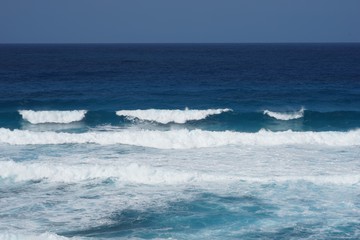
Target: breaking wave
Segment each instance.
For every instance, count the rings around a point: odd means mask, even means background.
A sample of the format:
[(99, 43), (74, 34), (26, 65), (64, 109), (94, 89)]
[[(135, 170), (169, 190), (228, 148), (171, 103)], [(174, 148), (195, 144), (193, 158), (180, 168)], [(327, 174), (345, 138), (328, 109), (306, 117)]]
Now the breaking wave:
[[(33, 234), (20, 233), (4, 232), (0, 232), (0, 239), (3, 240), (69, 240), (69, 238), (57, 235), (53, 233), (45, 233), (37, 234), (31, 233)], [(71, 238), (72, 239), (75, 240), (80, 238)]]
[(135, 163), (125, 166), (101, 165), (77, 165), (71, 166), (51, 164), (35, 163), (29, 164), (17, 163), (10, 161), (5, 162), (0, 162), (1, 169), (0, 176), (2, 178), (10, 178), (16, 181), (25, 181), (46, 179), (51, 182), (76, 182), (94, 179), (106, 179), (111, 178), (121, 182), (128, 182), (142, 184), (177, 184), (202, 180), (210, 180), (214, 177), (208, 177), (195, 173), (183, 172), (179, 171), (153, 168), (154, 167), (140, 165)]
[(19, 110), (19, 112), (23, 119), (24, 119), (33, 124), (50, 123), (69, 123), (73, 122), (80, 121), (84, 118), (87, 111), (85, 110), (62, 111), (43, 111), (23, 110)]
[(144, 110), (122, 110), (115, 112), (119, 116), (124, 116), (130, 119), (136, 118), (142, 120), (151, 121), (160, 123), (165, 124), (173, 122), (176, 123), (184, 123), (188, 121), (195, 120), (199, 120), (204, 119), (209, 116), (212, 115), (220, 114), (224, 112), (233, 111), (230, 109), (218, 109), (196, 110), (191, 110), (187, 109), (183, 110), (150, 109)]
[(262, 113), (265, 115), (267, 115), (274, 118), (278, 120), (282, 120), (284, 121), (296, 119), (302, 118), (304, 115), (305, 108), (301, 108), (299, 111), (291, 113), (271, 112), (273, 111), (267, 110), (266, 110)]
[(290, 130), (279, 132), (275, 132), (264, 130), (254, 133), (225, 131), (219, 132), (215, 131), (189, 130), (184, 129), (180, 130), (161, 131), (151, 130), (128, 130), (109, 132), (96, 132), (76, 133), (54, 132), (34, 132), (26, 130), (13, 130), (0, 128), (0, 143), (15, 145), (48, 144), (76, 144), (93, 143), (102, 145), (121, 144), (155, 148), (162, 149), (184, 149), (214, 147), (229, 145), (258, 145), (263, 146), (286, 145), (309, 144), (315, 144), (333, 146), (355, 146), (360, 145), (360, 130), (354, 130), (346, 132), (337, 132), (333, 131), (323, 132), (295, 132)]
[(126, 166), (101, 165), (97, 164), (91, 165), (71, 165), (40, 163), (18, 163), (11, 161), (0, 162), (1, 173), (0, 171), (0, 178), (7, 179), (11, 179), (14, 181), (28, 181), (45, 180), (51, 182), (65, 182), (69, 183), (97, 179), (112, 179), (119, 182), (125, 183), (148, 184), (152, 185), (161, 184), (178, 184), (227, 181), (242, 181), (266, 184), (267, 183), (278, 183), (304, 181), (316, 184), (340, 184), (351, 185), (360, 183), (360, 174), (328, 175), (310, 175), (300, 176), (296, 175), (247, 177), (241, 174), (237, 175), (229, 175), (204, 173), (195, 171), (190, 171), (170, 170), (163, 168), (156, 168), (149, 166), (145, 166), (134, 163)]

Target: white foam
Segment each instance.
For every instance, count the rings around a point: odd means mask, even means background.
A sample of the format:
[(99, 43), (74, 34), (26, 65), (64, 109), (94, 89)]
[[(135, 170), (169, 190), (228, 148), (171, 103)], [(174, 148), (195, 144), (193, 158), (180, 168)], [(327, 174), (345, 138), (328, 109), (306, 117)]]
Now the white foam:
[(209, 116), (212, 115), (220, 114), (224, 112), (233, 111), (230, 109), (218, 109), (196, 110), (191, 110), (187, 109), (183, 110), (149, 109), (145, 110), (123, 110), (115, 112), (119, 116), (123, 116), (127, 117), (131, 119), (136, 118), (142, 120), (151, 121), (160, 123), (165, 124), (172, 122), (177, 123), (184, 123), (191, 120), (199, 120), (204, 119)]
[(41, 163), (16, 163), (12, 161), (6, 161), (4, 162), (0, 162), (0, 177), (5, 179), (9, 178), (15, 181), (24, 181), (45, 179), (51, 182), (77, 182), (94, 179), (104, 179), (113, 178), (120, 182), (128, 182), (142, 184), (176, 184), (202, 180), (210, 180), (214, 178), (204, 175), (200, 175), (196, 173), (187, 172), (183, 172), (176, 170), (169, 170), (142, 165), (134, 163), (127, 165), (119, 165), (109, 164), (107, 165), (91, 164), (67, 165), (63, 164)]
[(78, 144), (93, 143), (102, 145), (121, 144), (155, 148), (164, 149), (187, 149), (196, 148), (215, 147), (229, 145), (248, 145), (265, 146), (288, 145), (297, 145), (302, 144), (307, 145), (311, 145), (315, 144), (333, 146), (355, 146), (360, 145), (360, 130), (355, 130), (347, 132), (337, 132), (333, 131), (323, 132), (294, 132), (290, 130), (281, 132), (273, 132), (265, 130), (261, 130), (255, 133), (248, 133), (227, 131), (219, 132), (215, 131), (189, 130), (184, 129), (180, 130), (161, 131), (143, 130), (128, 130), (113, 132), (97, 132), (75, 133), (53, 132), (34, 132), (26, 130), (11, 130), (0, 127), (0, 143), (4, 143), (14, 145), (55, 144)]
[(23, 119), (27, 120), (28, 121), (33, 124), (48, 123), (69, 123), (73, 122), (80, 121), (84, 118), (87, 111), (83, 110), (63, 111), (43, 111), (23, 110), (19, 110), (19, 112)]
[(304, 115), (304, 108), (301, 108), (299, 111), (290, 113), (273, 112), (268, 110), (266, 110), (262, 113), (265, 115), (267, 115), (274, 118), (278, 120), (282, 120), (284, 121), (296, 119), (302, 118)]
[(360, 183), (360, 174), (307, 175), (259, 176), (245, 176), (249, 173), (243, 172), (229, 174), (214, 172), (195, 171), (168, 169), (161, 167), (154, 167), (132, 163), (128, 165), (110, 164), (83, 164), (73, 165), (50, 163), (18, 163), (11, 161), (2, 161), (0, 164), (0, 178), (7, 179), (11, 179), (15, 181), (46, 180), (50, 182), (66, 182), (66, 183), (86, 181), (96, 179), (108, 179), (110, 178), (122, 183), (159, 185), (160, 184), (182, 184), (210, 182), (231, 181), (242, 181), (256, 183), (278, 183), (304, 181), (316, 184), (326, 184), (351, 185)]
[[(32, 234), (20, 233), (4, 232), (0, 232), (0, 239), (3, 240), (66, 240), (71, 239), (51, 233), (44, 233), (38, 234), (30, 233)], [(72, 239), (76, 239), (78, 238), (70, 238)]]
[(315, 184), (325, 184), (346, 185), (350, 185), (359, 184), (360, 182), (360, 175), (356, 174), (345, 174), (341, 175), (334, 175), (312, 176), (285, 176), (263, 177), (248, 177), (240, 178), (240, 180), (250, 182), (267, 183), (271, 183), (275, 182), (276, 183), (297, 182), (301, 181), (314, 183)]

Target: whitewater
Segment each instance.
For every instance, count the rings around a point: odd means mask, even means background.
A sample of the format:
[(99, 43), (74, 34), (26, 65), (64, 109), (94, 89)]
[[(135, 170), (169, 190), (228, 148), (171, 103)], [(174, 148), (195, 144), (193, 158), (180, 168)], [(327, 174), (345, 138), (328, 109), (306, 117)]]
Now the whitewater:
[[(198, 231), (192, 239), (202, 238), (206, 235), (220, 237), (237, 230), (226, 225), (230, 216), (233, 225), (244, 228), (240, 236), (247, 236), (259, 223), (264, 232), (278, 231), (278, 225), (291, 226), (308, 218), (317, 219), (325, 215), (330, 219), (336, 219), (338, 206), (342, 206), (342, 213), (355, 222), (358, 216), (354, 208), (352, 197), (360, 187), (359, 161), (360, 130), (356, 128), (344, 131), (322, 131), (290, 130), (280, 131), (263, 129), (253, 132), (230, 130), (209, 130), (209, 121), (226, 126), (243, 122), (241, 113), (227, 108), (217, 109), (211, 108), (204, 110), (161, 110), (157, 109), (98, 112), (86, 110), (19, 111), (21, 118), (19, 128), (0, 127), (0, 190), (5, 194), (1, 203), (2, 211), (8, 214), (15, 211), (16, 215), (9, 215), (0, 225), (0, 237), (7, 240), (20, 239), (38, 239), (51, 240), (112, 238), (112, 231), (104, 235), (103, 231), (114, 228), (116, 232), (115, 236), (148, 238), (146, 225), (153, 224), (154, 232), (161, 231), (155, 226), (175, 228), (177, 233), (164, 235), (179, 238), (188, 238), (185, 228), (174, 226), (169, 220), (185, 216), (179, 222), (191, 227), (193, 221), (198, 221), (197, 214), (203, 214), (203, 224), (211, 224), (214, 214), (222, 220), (217, 223), (223, 229), (215, 233)], [(295, 120), (304, 117), (304, 109), (297, 112), (265, 113), (277, 120)], [(258, 222), (243, 225), (242, 215), (262, 217), (262, 210), (265, 214), (266, 223)], [(261, 122), (262, 117), (255, 112), (244, 116), (254, 116)], [(127, 232), (129, 221), (135, 224), (133, 231)], [(36, 213), (22, 210), (25, 206), (36, 209)], [(330, 226), (344, 224), (344, 220), (339, 222), (329, 221)], [(20, 232), (16, 226), (30, 224), (32, 228), (24, 227)], [(318, 234), (318, 238), (324, 238), (328, 234)], [(162, 126), (162, 124), (174, 123), (179, 125)], [(325, 113), (324, 116), (335, 115), (340, 113)], [(79, 212), (84, 216), (91, 216), (78, 219)], [(112, 124), (107, 123), (106, 117), (111, 118)], [(317, 212), (318, 207), (329, 210)], [(332, 204), (327, 203), (329, 198), (334, 199)], [(212, 114), (218, 117), (208, 120)], [(10, 191), (20, 191), (16, 195)], [(263, 203), (258, 199), (268, 199)]]
[(359, 44), (126, 44), (0, 45), (0, 240), (36, 240), (164, 239), (360, 239), (360, 160), (360, 84), (358, 71), (360, 51)]
[(307, 182), (320, 185), (326, 184), (347, 185), (360, 184), (360, 174), (354, 173), (350, 173), (344, 174), (343, 172), (333, 173), (326, 172), (322, 175), (315, 174), (311, 175), (300, 174), (293, 171), (293, 173), (283, 170), (273, 176), (264, 175), (254, 176), (242, 170), (244, 175), (240, 175), (228, 170), (227, 174), (224, 173), (220, 174), (214, 171), (188, 170), (157, 168), (151, 166), (132, 163), (127, 165), (114, 163), (110, 164), (94, 164), (84, 163), (80, 165), (72, 164), (51, 164), (47, 162), (43, 163), (17, 163), (13, 161), (0, 162), (1, 171), (0, 178), (16, 182), (27, 181), (37, 181), (42, 180), (48, 182), (75, 183), (83, 181), (100, 180), (105, 180), (111, 178), (114, 182), (131, 184), (164, 185), (195, 184), (205, 184), (203, 183), (213, 184), (221, 182), (225, 183), (238, 182), (260, 183), (265, 184), (295, 182)]
[(84, 118), (87, 111), (85, 110), (62, 111), (55, 110), (51, 111), (43, 111), (23, 110), (19, 110), (20, 115), (26, 120), (33, 124), (48, 123), (68, 123), (80, 121)]
[(137, 118), (141, 120), (152, 121), (160, 123), (165, 124), (172, 122), (177, 123), (185, 123), (188, 121), (199, 120), (204, 119), (209, 116), (214, 115), (220, 114), (224, 112), (228, 112), (233, 110), (227, 108), (223, 109), (217, 109), (197, 110), (191, 109), (186, 108), (185, 110), (181, 110), (177, 109), (176, 110), (164, 109), (156, 109), (134, 110), (120, 110), (115, 113), (119, 116), (125, 116), (131, 119)]
[(290, 120), (302, 118), (304, 115), (305, 108), (301, 108), (299, 111), (295, 112), (275, 112), (268, 110), (264, 110), (263, 113), (265, 115), (267, 115), (276, 119), (279, 120), (287, 121)]
[(5, 143), (15, 145), (55, 144), (79, 144), (94, 143), (102, 145), (117, 144), (122, 144), (163, 149), (184, 149), (214, 147), (229, 145), (260, 145), (264, 146), (305, 144), (310, 145), (315, 144), (333, 146), (356, 146), (360, 145), (360, 130), (355, 130), (347, 132), (295, 132), (290, 130), (283, 132), (274, 132), (263, 130), (256, 133), (244, 133), (228, 131), (223, 132), (181, 129), (183, 130), (160, 131), (146, 130), (130, 130), (103, 132), (94, 131), (83, 133), (49, 132), (50, 131), (40, 132), (34, 132), (26, 130), (12, 130), (0, 128), (0, 143)]

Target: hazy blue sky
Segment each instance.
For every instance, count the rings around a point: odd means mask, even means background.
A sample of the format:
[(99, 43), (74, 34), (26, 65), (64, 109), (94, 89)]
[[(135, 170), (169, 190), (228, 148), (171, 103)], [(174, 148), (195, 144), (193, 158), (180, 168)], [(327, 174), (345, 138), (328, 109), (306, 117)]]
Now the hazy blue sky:
[(0, 43), (118, 43), (136, 43), (143, 42), (147, 43), (162, 42), (360, 42), (360, 0), (191, 0), (47, 0), (0, 0)]

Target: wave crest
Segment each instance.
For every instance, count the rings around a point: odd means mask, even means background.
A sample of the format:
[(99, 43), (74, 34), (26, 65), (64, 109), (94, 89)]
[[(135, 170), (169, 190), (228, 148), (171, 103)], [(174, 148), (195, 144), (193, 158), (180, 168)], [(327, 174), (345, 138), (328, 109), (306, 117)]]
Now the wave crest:
[[(199, 180), (204, 180), (204, 177), (199, 176), (195, 173), (183, 172), (179, 171), (153, 168), (154, 167), (140, 165), (135, 163), (123, 166), (105, 165), (71, 165), (35, 163), (18, 163), (11, 161), (0, 162), (0, 166), (2, 170), (0, 173), (0, 178), (9, 178), (18, 181), (40, 180), (45, 179), (51, 182), (74, 182), (85, 181), (93, 179), (105, 179), (112, 178), (122, 182), (128, 182), (142, 184), (176, 184)], [(211, 180), (210, 176), (208, 179)]]
[(250, 133), (226, 131), (222, 132), (197, 130), (176, 130), (164, 131), (142, 130), (128, 130), (112, 132), (97, 132), (75, 133), (53, 132), (34, 132), (26, 130), (11, 130), (0, 127), (0, 143), (5, 143), (13, 145), (52, 144), (77, 144), (94, 143), (102, 145), (117, 144), (121, 144), (155, 148), (162, 149), (184, 149), (214, 147), (229, 145), (254, 145), (265, 146), (288, 145), (311, 145), (315, 144), (333, 146), (356, 146), (360, 145), (360, 130), (355, 130), (347, 132), (336, 132), (332, 131), (326, 132), (295, 132), (290, 130), (281, 132), (273, 132), (264, 130), (254, 133)]
[(300, 181), (309, 182), (316, 184), (338, 184), (351, 185), (360, 183), (360, 174), (322, 175), (307, 175), (303, 176), (297, 175), (290, 175), (262, 176), (245, 176), (241, 173), (234, 175), (230, 174), (220, 174), (212, 172), (191, 171), (157, 168), (141, 165), (134, 163), (122, 166), (120, 165), (114, 166), (113, 164), (105, 165), (94, 164), (84, 165), (69, 165), (49, 163), (18, 163), (11, 161), (0, 162), (1, 173), (0, 171), (0, 178), (16, 181), (30, 181), (45, 180), (49, 182), (64, 182), (68, 183), (100, 179), (100, 180), (109, 179), (123, 183), (149, 184), (154, 185), (163, 184), (167, 185), (180, 184), (212, 182), (227, 181), (225, 182), (243, 181), (253, 183), (259, 183), (263, 184), (272, 183), (277, 183), (296, 182)]
[(218, 109), (196, 110), (192, 110), (188, 109), (182, 110), (176, 110), (158, 109), (136, 110), (122, 110), (115, 112), (119, 116), (124, 116), (131, 119), (137, 118), (137, 119), (156, 122), (160, 123), (165, 124), (172, 122), (177, 123), (184, 123), (191, 120), (199, 120), (204, 119), (209, 116), (212, 115), (220, 114), (224, 112), (233, 111), (230, 109)]
[(284, 121), (296, 119), (302, 118), (304, 115), (305, 108), (301, 108), (299, 111), (291, 113), (271, 112), (273, 111), (267, 110), (266, 110), (262, 113), (265, 115), (267, 115), (274, 118), (278, 120), (282, 120)]
[(84, 118), (87, 111), (85, 110), (62, 111), (43, 111), (23, 110), (19, 110), (19, 112), (23, 119), (24, 119), (33, 124), (48, 123), (69, 123), (73, 122), (80, 121)]
[[(3, 240), (66, 240), (71, 239), (66, 237), (65, 237), (57, 235), (58, 234), (53, 233), (45, 232), (47, 233), (38, 234), (30, 233), (32, 234), (20, 233), (22, 232), (16, 233), (9, 232), (5, 231), (7, 232), (0, 232), (0, 239)], [(70, 238), (73, 239), (74, 240), (79, 238)]]

